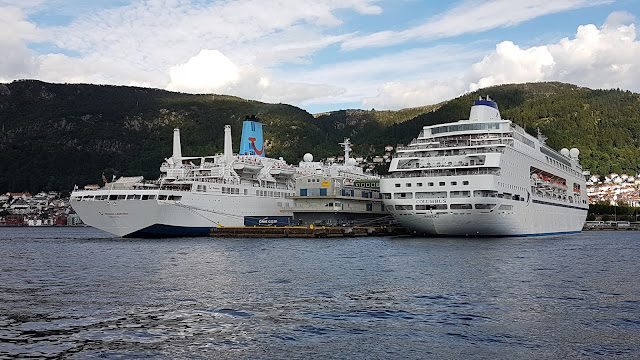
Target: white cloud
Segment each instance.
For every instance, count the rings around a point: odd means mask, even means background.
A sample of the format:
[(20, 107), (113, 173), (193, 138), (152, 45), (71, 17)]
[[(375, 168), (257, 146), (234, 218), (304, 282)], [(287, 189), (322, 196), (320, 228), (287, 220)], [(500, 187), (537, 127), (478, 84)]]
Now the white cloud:
[(488, 1), (466, 0), (445, 13), (433, 17), (423, 24), (403, 31), (383, 31), (363, 36), (353, 37), (342, 44), (342, 49), (349, 50), (368, 47), (379, 47), (399, 44), (418, 39), (434, 39), (451, 37), (467, 33), (476, 33), (495, 28), (514, 26), (525, 21), (541, 16), (569, 10), (613, 2), (613, 0), (529, 0), (525, 3), (512, 0), (492, 0)]
[[(344, 32), (340, 24), (354, 14), (377, 15), (382, 13), (379, 0), (277, 0), (266, 6), (264, 0), (101, 0), (103, 4), (116, 4), (107, 9), (74, 13), (76, 0), (0, 0), (0, 28), (12, 30), (0, 32), (0, 82), (27, 77), (53, 82), (78, 82), (144, 86), (198, 93), (223, 93), (261, 101), (290, 103), (296, 105), (343, 103), (361, 103), (363, 107), (380, 109), (418, 106), (441, 101), (480, 87), (514, 82), (558, 80), (593, 87), (619, 87), (638, 90), (640, 86), (638, 41), (632, 15), (624, 12), (611, 13), (602, 27), (582, 25), (573, 38), (566, 38), (552, 44), (529, 47), (509, 41), (502, 42), (490, 50), (478, 50), (479, 43), (432, 46), (388, 53), (373, 51), (332, 53), (339, 44), (348, 49), (391, 44), (413, 40), (434, 39), (514, 25), (538, 16), (605, 3), (612, 0), (530, 0), (525, 4), (519, 1), (501, 0), (465, 0), (438, 17), (433, 17), (422, 25), (403, 31), (382, 31), (361, 37)], [(44, 15), (71, 20), (70, 24), (40, 28), (28, 20)], [(35, 54), (33, 49), (52, 48), (50, 53)], [(103, 5), (90, 2), (95, 9)], [(346, 60), (359, 55), (359, 60)]]
[(382, 85), (378, 90), (378, 95), (373, 98), (367, 98), (362, 101), (362, 107), (366, 109), (372, 108), (381, 109), (396, 109), (414, 107), (438, 103), (444, 100), (453, 98), (459, 95), (465, 90), (465, 84), (462, 80), (440, 81), (419, 81), (407, 83), (389, 82)]
[[(399, 94), (397, 102), (387, 99), (390, 94), (391, 89), (397, 90), (402, 87), (410, 91), (411, 84), (429, 83), (441, 78), (453, 77), (468, 70), (468, 64), (481, 59), (484, 53), (470, 46), (454, 45), (441, 45), (428, 48), (414, 49), (378, 56), (356, 61), (351, 61), (332, 64), (301, 72), (289, 72), (278, 74), (280, 78), (295, 79), (308, 83), (326, 83), (335, 85), (346, 89), (339, 99), (342, 103), (361, 103), (364, 108), (374, 107), (383, 109), (425, 105), (425, 99), (421, 100), (415, 97), (404, 97)], [(336, 98), (322, 98), (307, 101), (303, 104), (322, 104), (335, 102)], [(414, 103), (406, 102), (408, 98), (416, 99)], [(384, 95), (376, 95), (377, 91), (384, 91)], [(391, 86), (383, 85), (390, 82)], [(456, 95), (460, 92), (451, 92)]]
[(267, 102), (282, 102), (294, 104), (299, 104), (310, 99), (337, 96), (345, 92), (343, 88), (322, 84), (298, 83), (294, 82), (280, 81), (273, 79), (269, 71), (250, 64), (236, 64), (218, 50), (204, 50), (184, 64), (174, 67), (170, 71), (171, 83), (167, 86), (169, 90), (193, 93), (210, 93), (231, 94), (245, 98)]
[(473, 65), (470, 73), (466, 77), (478, 80), (469, 86), (469, 90), (474, 91), (478, 89), (499, 84), (543, 81), (545, 78), (545, 70), (554, 65), (554, 59), (546, 46), (536, 47), (532, 47), (528, 49), (523, 49), (509, 41), (505, 41), (498, 44), (495, 51), (480, 62)]
[[(37, 71), (38, 64), (32, 51), (27, 48), (25, 42), (33, 39), (37, 37), (37, 30), (34, 25), (25, 20), (25, 15), (19, 8), (7, 6), (8, 7), (0, 7), (0, 29), (4, 29), (0, 33), (0, 66), (0, 81), (8, 81), (12, 79), (28, 76)], [(4, 30), (9, 28), (10, 31)]]
[[(344, 91), (321, 83), (308, 85), (310, 91), (301, 91), (302, 83), (294, 81), (284, 82), (269, 78), (269, 69), (287, 63), (303, 63), (311, 61), (309, 56), (319, 50), (343, 40), (346, 35), (324, 35), (327, 29), (342, 22), (336, 15), (336, 10), (347, 9), (362, 14), (380, 14), (381, 8), (375, 4), (380, 0), (280, 0), (268, 6), (260, 0), (215, 1), (209, 2), (192, 1), (146, 0), (79, 16), (69, 25), (41, 28), (27, 41), (53, 44), (54, 48), (63, 49), (64, 54), (47, 54), (37, 57), (26, 51), (25, 38), (18, 41), (24, 51), (17, 56), (14, 62), (43, 64), (20, 73), (47, 81), (60, 82), (77, 81), (95, 83), (126, 84), (138, 83), (150, 86), (196, 92), (225, 88), (214, 81), (221, 74), (203, 73), (208, 76), (194, 76), (190, 70), (199, 66), (196, 62), (204, 59), (203, 50), (215, 49), (228, 60), (229, 70), (236, 66), (238, 80), (222, 79), (228, 90), (239, 91), (231, 94), (253, 98), (275, 98), (274, 93), (281, 93), (281, 101), (291, 98), (300, 98), (300, 94), (335, 94)], [(260, 88), (261, 92), (255, 93), (260, 78), (268, 78), (270, 86)], [(298, 94), (287, 96), (278, 89), (294, 86)], [(46, 2), (36, 7), (39, 13), (47, 11)], [(15, 70), (6, 79), (17, 78)], [(187, 78), (196, 82), (186, 85)]]
[(579, 27), (573, 39), (563, 38), (558, 43), (526, 48), (522, 48), (510, 41), (505, 41), (498, 44), (494, 51), (475, 64), (462, 76), (439, 81), (387, 82), (379, 87), (377, 96), (363, 100), (363, 107), (385, 108), (396, 109), (409, 106), (416, 106), (434, 103), (457, 96), (465, 92), (499, 84), (545, 81), (561, 81), (592, 88), (618, 88), (640, 90), (640, 41), (636, 40), (636, 29), (634, 24), (624, 25), (635, 18), (630, 14), (621, 12), (611, 14), (602, 27), (598, 28), (594, 25), (584, 25)]
[[(550, 52), (554, 57), (555, 65), (545, 74), (545, 78), (569, 82), (593, 88), (611, 88), (618, 87), (629, 89), (640, 90), (640, 41), (636, 40), (636, 29), (634, 24), (624, 25), (619, 23), (622, 13), (617, 13), (613, 16), (608, 18), (614, 22), (607, 22), (599, 29), (594, 25), (586, 25), (580, 26), (574, 39), (563, 38), (559, 43), (548, 46)], [(626, 14), (626, 20), (630, 20), (630, 14)]]
[(185, 92), (225, 92), (231, 84), (238, 81), (240, 75), (238, 67), (218, 50), (202, 50), (198, 55), (190, 59), (187, 63), (173, 67), (169, 70), (171, 80), (166, 89)]

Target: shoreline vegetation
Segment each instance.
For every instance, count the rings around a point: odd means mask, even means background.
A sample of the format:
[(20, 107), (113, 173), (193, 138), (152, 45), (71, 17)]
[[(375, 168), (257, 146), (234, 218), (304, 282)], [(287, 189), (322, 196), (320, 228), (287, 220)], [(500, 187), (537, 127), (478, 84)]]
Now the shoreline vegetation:
[(148, 179), (156, 178), (160, 162), (171, 153), (171, 139), (174, 127), (181, 129), (184, 156), (221, 153), (223, 149), (222, 129), (228, 124), (232, 126), (234, 143), (238, 144), (242, 120), (248, 115), (256, 115), (265, 125), (265, 147), (270, 156), (282, 157), (289, 163), (298, 163), (307, 151), (319, 159), (336, 156), (336, 144), (349, 137), (354, 145), (353, 157), (362, 159), (362, 164), (381, 174), (386, 174), (387, 160), (393, 154), (387, 148), (409, 143), (423, 126), (468, 119), (470, 104), (481, 95), (489, 95), (498, 102), (503, 119), (510, 119), (534, 136), (539, 128), (548, 139), (546, 144), (555, 149), (576, 147), (580, 150), (582, 167), (594, 174), (640, 174), (640, 94), (617, 89), (597, 90), (556, 82), (503, 85), (482, 89), (436, 105), (395, 111), (349, 109), (314, 115), (294, 106), (283, 104), (270, 104), (223, 95), (209, 94), (192, 95), (147, 88), (82, 84), (55, 84), (34, 80), (22, 80), (0, 85), (0, 190), (37, 192), (47, 189), (71, 190), (75, 186), (98, 183), (101, 176), (143, 176)]

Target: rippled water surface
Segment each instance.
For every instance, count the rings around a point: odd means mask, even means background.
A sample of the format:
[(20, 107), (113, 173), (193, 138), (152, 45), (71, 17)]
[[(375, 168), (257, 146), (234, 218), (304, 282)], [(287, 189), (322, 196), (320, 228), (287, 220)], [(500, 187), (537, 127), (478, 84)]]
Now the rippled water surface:
[(117, 239), (92, 228), (0, 228), (0, 358), (18, 357), (55, 358), (149, 358), (286, 359), (493, 358), (503, 359), (612, 358), (640, 358), (640, 231), (594, 232), (558, 237), (479, 239), (455, 238), (438, 239), (399, 237), (328, 239), (226, 239), (193, 238), (162, 240)]

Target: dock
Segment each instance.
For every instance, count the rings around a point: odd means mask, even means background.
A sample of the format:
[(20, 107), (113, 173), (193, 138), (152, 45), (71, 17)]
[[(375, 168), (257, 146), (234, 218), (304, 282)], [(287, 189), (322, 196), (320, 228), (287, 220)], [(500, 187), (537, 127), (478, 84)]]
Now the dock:
[(210, 232), (210, 237), (232, 237), (255, 238), (325, 238), (348, 237), (377, 236), (389, 236), (406, 234), (405, 230), (399, 227), (219, 227), (217, 228), (212, 228)]
[(627, 226), (623, 227), (619, 226), (606, 226), (602, 225), (604, 226), (584, 226), (582, 230), (583, 231), (591, 231), (595, 230), (608, 231), (631, 230), (640, 230), (640, 226)]

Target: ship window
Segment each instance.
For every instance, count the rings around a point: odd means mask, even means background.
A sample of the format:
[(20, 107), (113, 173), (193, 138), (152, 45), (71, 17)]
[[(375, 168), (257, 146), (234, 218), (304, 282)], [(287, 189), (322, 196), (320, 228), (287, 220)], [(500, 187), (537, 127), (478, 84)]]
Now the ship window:
[(413, 184), (409, 183), (404, 184), (407, 186), (405, 187), (411, 187), (411, 185)]
[(395, 187), (400, 187), (400, 185), (401, 184), (397, 183), (393, 185), (395, 185)]
[(445, 210), (447, 209), (447, 205), (445, 204), (433, 204), (431, 205), (416, 205), (416, 210)]
[(492, 209), (497, 204), (475, 204), (475, 209)]
[(149, 195), (142, 195), (142, 200), (148, 200), (149, 199)]
[(168, 197), (168, 200), (175, 201), (180, 201), (182, 198), (182, 196), (178, 196), (172, 195)]
[(167, 199), (167, 195), (158, 195), (158, 200), (165, 200)]
[(384, 199), (391, 199), (391, 193), (381, 193), (381, 198)]
[(434, 183), (433, 182), (429, 182), (428, 185), (429, 186), (434, 186)]
[(458, 198), (471, 197), (470, 192), (471, 191), (451, 191), (450, 195), (452, 199), (453, 198)]
[(423, 185), (423, 183), (420, 183), (420, 182), (415, 185), (418, 187), (422, 187)]
[(413, 198), (413, 194), (410, 192), (403, 192), (401, 193), (394, 193), (394, 199), (411, 199)]
[(117, 200), (125, 200), (126, 196), (127, 195), (117, 195)]
[(498, 210), (513, 210), (513, 205), (508, 205), (502, 204), (500, 205)]
[(469, 185), (469, 181), (463, 181), (463, 185)]
[(498, 196), (498, 192), (494, 190), (477, 190), (473, 192), (474, 197), (496, 197)]
[(413, 210), (413, 206), (411, 205), (395, 205), (395, 209), (398, 210)]
[(416, 192), (416, 199), (423, 199), (442, 198), (447, 198), (447, 192), (445, 191), (439, 191), (435, 192)]
[(439, 182), (439, 186), (445, 186), (445, 182)]
[(133, 199), (135, 200), (139, 200), (141, 199), (141, 195), (133, 195)]
[(472, 209), (472, 205), (470, 204), (451, 204), (450, 209)]
[(457, 184), (457, 182), (456, 181), (452, 181), (451, 184), (452, 186), (456, 186)]

